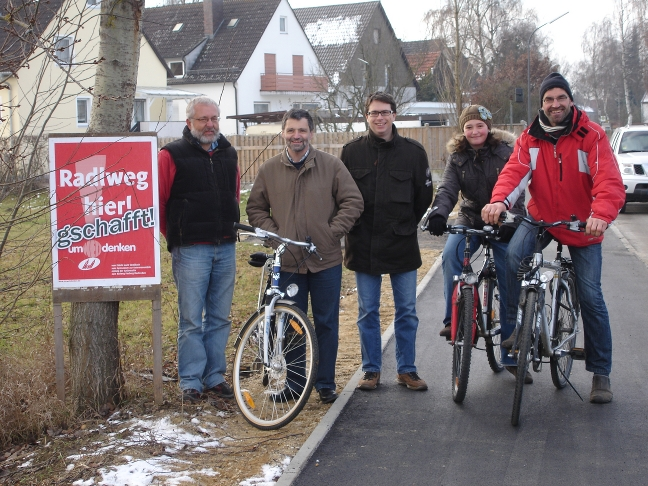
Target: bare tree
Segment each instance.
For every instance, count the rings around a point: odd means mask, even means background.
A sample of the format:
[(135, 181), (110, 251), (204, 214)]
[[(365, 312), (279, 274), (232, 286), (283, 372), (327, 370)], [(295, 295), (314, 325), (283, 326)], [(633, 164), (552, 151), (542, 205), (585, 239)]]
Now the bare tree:
[(615, 18), (618, 31), (621, 49), (621, 58), (622, 74), (624, 89), (624, 93), (627, 117), (627, 124), (631, 125), (633, 120), (630, 91), (628, 52), (628, 45), (630, 41), (629, 37), (630, 17), (629, 6), (626, 0), (615, 0)]
[[(101, 11), (99, 55), (100, 63), (97, 67), (94, 95), (96, 103), (91, 116), (88, 132), (93, 133), (116, 133), (129, 131), (133, 109), (141, 37), (140, 23), (144, 2), (137, 0), (103, 0), (101, 4)], [(101, 302), (97, 303), (73, 303), (70, 324), (70, 356), (73, 400), (78, 411), (97, 410), (119, 404), (122, 399), (123, 379), (120, 360), (118, 329), (119, 302)]]

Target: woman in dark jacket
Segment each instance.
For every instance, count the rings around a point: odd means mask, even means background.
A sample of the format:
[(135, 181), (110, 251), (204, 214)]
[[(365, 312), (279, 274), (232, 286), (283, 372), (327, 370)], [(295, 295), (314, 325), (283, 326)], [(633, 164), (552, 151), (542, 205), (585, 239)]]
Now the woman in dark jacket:
[[(443, 180), (438, 188), (427, 221), (430, 233), (437, 236), (443, 235), (449, 216), (456, 204), (460, 193), (462, 197), (457, 218), (455, 224), (481, 229), (485, 224), (480, 215), (482, 206), (489, 203), (493, 188), (502, 169), (511, 155), (515, 138), (513, 134), (492, 128), (492, 115), (485, 107), (478, 105), (471, 105), (462, 112), (459, 121), (459, 126), (462, 132), (448, 142), (447, 148), (450, 155), (443, 176)], [(461, 235), (449, 234), (442, 256), (442, 265), (444, 277), (444, 293), (446, 305), (441, 336), (449, 338), (450, 334), (451, 307), (453, 283), (453, 276), (461, 274), (465, 237)], [(505, 268), (505, 254), (508, 243), (516, 227), (505, 225), (500, 228), (500, 240), (491, 242), (497, 272), (500, 297), (500, 320), (502, 327), (501, 340), (506, 339), (514, 329), (507, 329), (506, 309)], [(511, 212), (525, 215), (524, 198), (520, 198)], [(482, 244), (477, 236), (472, 238), (471, 243), (472, 254), (476, 252)], [(515, 365), (514, 361), (504, 354), (502, 358), (505, 365)]]

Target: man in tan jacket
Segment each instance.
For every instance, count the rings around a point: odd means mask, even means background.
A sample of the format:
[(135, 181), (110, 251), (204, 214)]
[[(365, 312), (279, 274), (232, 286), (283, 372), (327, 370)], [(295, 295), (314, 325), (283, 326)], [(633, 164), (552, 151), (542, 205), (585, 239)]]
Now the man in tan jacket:
[[(299, 285), (299, 291), (293, 298), (300, 309), (307, 313), (309, 293), (319, 349), (319, 364), (315, 387), (323, 404), (336, 401), (335, 367), (338, 345), (339, 307), (342, 267), (341, 239), (351, 229), (363, 210), (362, 196), (348, 170), (338, 158), (316, 149), (310, 145), (314, 130), (313, 118), (306, 110), (292, 109), (285, 114), (282, 123), (282, 135), (287, 147), (281, 154), (268, 160), (261, 166), (250, 195), (246, 210), (250, 224), (294, 240), (303, 241), (310, 236), (321, 258), (307, 258), (299, 249), (284, 253), (280, 278), (282, 290), (292, 283)], [(282, 393), (279, 398), (289, 399), (291, 393)], [(299, 388), (300, 384), (289, 381), (288, 386)], [(291, 391), (302, 393), (299, 389)]]

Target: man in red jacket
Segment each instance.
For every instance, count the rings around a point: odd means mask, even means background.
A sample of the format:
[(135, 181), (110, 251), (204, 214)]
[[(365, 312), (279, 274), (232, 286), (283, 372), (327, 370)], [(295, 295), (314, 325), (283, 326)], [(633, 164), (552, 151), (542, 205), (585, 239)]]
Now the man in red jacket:
[[(612, 362), (612, 343), (608, 312), (601, 289), (602, 248), (603, 233), (617, 216), (625, 200), (625, 191), (617, 164), (604, 130), (574, 105), (570, 85), (560, 73), (552, 73), (542, 82), (540, 90), (541, 107), (535, 120), (517, 140), (513, 153), (499, 177), (492, 194), (491, 203), (482, 208), (482, 218), (486, 223), (497, 224), (501, 212), (510, 209), (529, 184), (530, 197), (528, 205), (529, 215), (535, 220), (553, 221), (570, 219), (571, 214), (588, 223), (584, 233), (576, 233), (563, 228), (550, 229), (551, 236), (567, 246), (575, 268), (584, 329), (587, 370), (594, 373), (590, 398), (591, 403), (609, 403), (612, 399), (609, 376)], [(507, 316), (516, 316), (520, 290), (520, 284), (516, 276), (521, 259), (533, 253), (536, 229), (523, 222), (511, 240), (507, 252)], [(512, 347), (513, 343), (504, 341), (501, 347)]]

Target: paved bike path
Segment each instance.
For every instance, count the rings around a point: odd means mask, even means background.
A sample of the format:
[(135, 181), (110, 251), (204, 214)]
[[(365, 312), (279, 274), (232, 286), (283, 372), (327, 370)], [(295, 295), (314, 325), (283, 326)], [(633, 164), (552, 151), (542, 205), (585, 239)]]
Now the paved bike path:
[(569, 482), (576, 485), (636, 485), (648, 483), (648, 382), (646, 378), (648, 333), (645, 306), (648, 284), (648, 267), (626, 249), (616, 233), (609, 231), (604, 242), (603, 288), (612, 322), (613, 340), (613, 370), (611, 378), (615, 401), (607, 405), (593, 405), (587, 401), (592, 379), (581, 361), (575, 361), (571, 379), (584, 401), (568, 388), (558, 391), (552, 385), (548, 363), (534, 377), (535, 383), (525, 387), (520, 426), (511, 427), (510, 420), (515, 380), (507, 371), (495, 375), (488, 366), (485, 351), (474, 350), (466, 400), (460, 406), (451, 399), (451, 347), (438, 337), (443, 309), (442, 273), (440, 267), (418, 297), (418, 312), (421, 320), (417, 343), (417, 365), (420, 375), (430, 384), (427, 392), (414, 392), (395, 384), (394, 339), (390, 340), (384, 351), (381, 385), (373, 392), (354, 391), (356, 376), (343, 393), (345, 399), (333, 405), (328, 422), (326, 417), (277, 484), (308, 485), (428, 485), (432, 484), (531, 485)]

